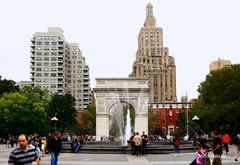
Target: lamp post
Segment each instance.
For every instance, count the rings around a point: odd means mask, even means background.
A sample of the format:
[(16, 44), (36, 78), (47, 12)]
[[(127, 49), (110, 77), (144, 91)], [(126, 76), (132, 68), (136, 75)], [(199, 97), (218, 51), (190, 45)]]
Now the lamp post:
[(189, 109), (188, 104), (186, 104), (186, 123), (187, 135), (189, 134), (189, 125), (188, 112), (188, 107)]
[(200, 127), (195, 121), (199, 121), (200, 118), (199, 117), (195, 115), (192, 119), (192, 120), (195, 125), (201, 132), (201, 134), (202, 132), (204, 136), (205, 134), (201, 128)]
[(199, 117), (195, 115), (192, 119), (194, 121), (198, 120), (197, 121), (200, 119), (199, 118)]
[(54, 129), (56, 133), (57, 127), (56, 123), (58, 120), (57, 116), (56, 118), (57, 113), (55, 113), (55, 116), (51, 118), (51, 121), (54, 121), (55, 125)]
[(189, 133), (189, 129), (188, 116), (188, 108), (186, 107), (187, 120), (187, 136)]

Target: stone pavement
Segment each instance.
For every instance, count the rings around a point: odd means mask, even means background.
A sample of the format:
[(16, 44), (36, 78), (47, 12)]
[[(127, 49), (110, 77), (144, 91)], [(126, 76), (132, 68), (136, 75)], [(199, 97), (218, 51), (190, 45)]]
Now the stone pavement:
[[(129, 154), (86, 154), (66, 153), (61, 153), (59, 157), (59, 165), (188, 165), (194, 158), (194, 153), (182, 153), (180, 157), (176, 157), (174, 153), (170, 154), (151, 154), (144, 156), (133, 156)], [(230, 146), (230, 151), (229, 155), (223, 155), (222, 158), (223, 165), (240, 165), (240, 157), (238, 162), (235, 162), (234, 159), (235, 146), (231, 145), (233, 146)], [(6, 148), (5, 145), (0, 145), (0, 165), (7, 165), (7, 162), (9, 154), (14, 148)], [(40, 165), (49, 165), (50, 163), (50, 154), (46, 154), (45, 156), (41, 158)], [(209, 153), (210, 158), (213, 158), (213, 154)]]

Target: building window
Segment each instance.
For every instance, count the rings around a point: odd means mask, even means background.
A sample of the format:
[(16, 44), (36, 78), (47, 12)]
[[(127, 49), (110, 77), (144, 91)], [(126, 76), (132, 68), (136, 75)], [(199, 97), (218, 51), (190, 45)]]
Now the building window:
[(49, 57), (44, 57), (44, 61), (49, 61)]
[(162, 119), (162, 124), (166, 124), (166, 120), (164, 119)]
[(56, 77), (56, 73), (51, 73), (51, 77)]
[(170, 126), (171, 125), (173, 124), (173, 120), (171, 118), (169, 121)]
[(56, 61), (58, 59), (56, 57), (52, 57), (51, 60), (52, 61)]
[(57, 45), (57, 42), (53, 42), (50, 44), (54, 45)]
[(56, 88), (56, 84), (51, 84), (51, 88)]
[(162, 116), (166, 116), (166, 113), (164, 109), (162, 112)]
[(44, 66), (49, 66), (49, 63), (44, 63)]
[(177, 109), (175, 112), (176, 116), (178, 116), (179, 112)]
[(173, 116), (173, 113), (171, 109), (169, 112), (169, 116)]

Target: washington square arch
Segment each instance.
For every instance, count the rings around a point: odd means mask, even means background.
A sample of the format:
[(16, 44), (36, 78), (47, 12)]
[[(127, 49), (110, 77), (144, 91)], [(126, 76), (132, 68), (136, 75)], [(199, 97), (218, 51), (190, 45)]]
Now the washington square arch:
[(148, 78), (96, 78), (96, 86), (94, 89), (96, 96), (96, 140), (100, 140), (101, 136), (109, 136), (109, 115), (111, 107), (115, 104), (122, 102), (126, 102), (134, 108), (135, 112), (135, 118), (134, 131), (137, 132), (146, 131), (144, 132), (148, 133), (148, 107), (149, 93)]

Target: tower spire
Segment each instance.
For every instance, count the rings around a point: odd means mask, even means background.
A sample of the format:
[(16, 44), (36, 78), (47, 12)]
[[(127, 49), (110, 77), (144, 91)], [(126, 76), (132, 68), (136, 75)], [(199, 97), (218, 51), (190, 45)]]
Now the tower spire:
[(146, 27), (155, 27), (156, 25), (156, 21), (154, 16), (153, 15), (153, 7), (151, 3), (149, 3), (146, 7), (146, 19), (144, 25)]
[(146, 8), (146, 16), (148, 17), (152, 17), (153, 15), (153, 7), (151, 3), (149, 3)]

